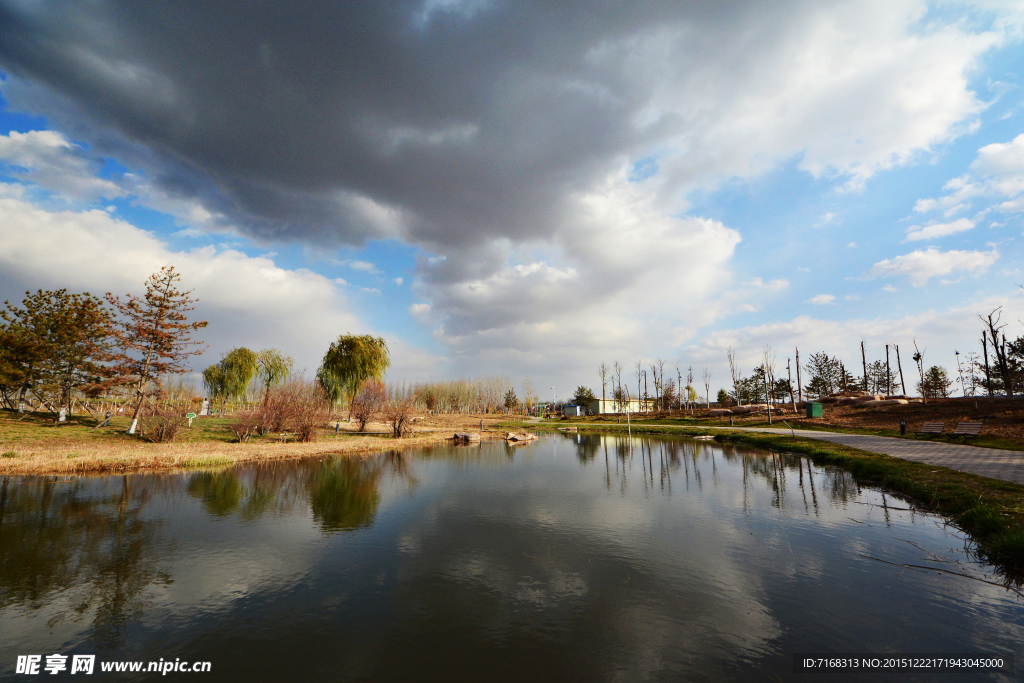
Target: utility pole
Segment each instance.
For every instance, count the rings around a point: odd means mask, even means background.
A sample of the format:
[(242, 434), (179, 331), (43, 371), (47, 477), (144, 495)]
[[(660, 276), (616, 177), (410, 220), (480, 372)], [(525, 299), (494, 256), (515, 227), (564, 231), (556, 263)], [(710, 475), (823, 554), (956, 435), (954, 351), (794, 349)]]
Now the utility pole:
[(861, 344), (862, 356), (863, 371), (864, 385), (864, 391), (868, 393), (868, 376), (866, 362), (865, 342), (862, 340)]
[(799, 402), (803, 402), (802, 395), (802, 385), (800, 373), (800, 368), (799, 351), (797, 346), (795, 353), (795, 357), (797, 376), (797, 386)]

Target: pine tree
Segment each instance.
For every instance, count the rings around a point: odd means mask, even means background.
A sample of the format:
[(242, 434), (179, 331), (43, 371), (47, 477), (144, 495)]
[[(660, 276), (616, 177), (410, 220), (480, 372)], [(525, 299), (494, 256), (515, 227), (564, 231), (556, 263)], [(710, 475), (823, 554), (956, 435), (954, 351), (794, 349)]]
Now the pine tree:
[(164, 374), (186, 371), (184, 363), (189, 356), (201, 354), (205, 349), (198, 347), (204, 343), (190, 339), (191, 332), (206, 327), (207, 321), (188, 322), (187, 315), (198, 301), (190, 298), (192, 291), (180, 292), (175, 288), (180, 276), (171, 265), (150, 276), (146, 283), (146, 293), (143, 298), (128, 294), (125, 302), (108, 292), (106, 298), (119, 312), (123, 319), (118, 321), (114, 333), (122, 352), (118, 358), (117, 367), (122, 380), (135, 386), (135, 407), (128, 433), (134, 435), (145, 395), (144, 390), (151, 378)]
[(35, 295), (27, 292), (21, 309), (5, 301), (8, 310), (0, 313), (0, 319), (7, 323), (4, 327), (5, 346), (3, 369), (9, 380), (20, 381), (22, 400), (27, 389), (33, 385), (44, 392), (56, 394), (56, 403), (61, 422), (69, 407), (74, 390), (91, 391), (103, 386), (110, 372), (104, 362), (110, 360), (111, 312), (105, 308), (102, 301), (88, 294), (69, 294), (65, 288), (57, 291), (38, 291)]

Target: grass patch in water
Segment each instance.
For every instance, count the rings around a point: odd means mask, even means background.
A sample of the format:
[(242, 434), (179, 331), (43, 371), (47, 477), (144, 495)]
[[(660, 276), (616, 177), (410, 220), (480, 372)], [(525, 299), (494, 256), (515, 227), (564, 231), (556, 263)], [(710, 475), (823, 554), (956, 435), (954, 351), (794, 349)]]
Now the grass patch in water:
[(207, 457), (196, 457), (188, 458), (180, 462), (180, 466), (184, 468), (215, 467), (236, 464), (236, 460), (232, 458), (224, 456), (209, 456)]

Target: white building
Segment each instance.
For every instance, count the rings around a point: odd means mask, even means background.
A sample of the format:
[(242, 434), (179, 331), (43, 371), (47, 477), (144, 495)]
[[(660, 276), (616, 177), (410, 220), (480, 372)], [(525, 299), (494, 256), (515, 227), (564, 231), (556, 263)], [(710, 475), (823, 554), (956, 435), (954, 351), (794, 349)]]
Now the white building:
[(629, 412), (630, 413), (638, 413), (647, 412), (654, 407), (654, 400), (643, 401), (639, 399), (629, 399), (628, 404), (622, 404), (612, 399), (597, 399), (588, 406), (588, 411), (593, 414), (613, 414)]

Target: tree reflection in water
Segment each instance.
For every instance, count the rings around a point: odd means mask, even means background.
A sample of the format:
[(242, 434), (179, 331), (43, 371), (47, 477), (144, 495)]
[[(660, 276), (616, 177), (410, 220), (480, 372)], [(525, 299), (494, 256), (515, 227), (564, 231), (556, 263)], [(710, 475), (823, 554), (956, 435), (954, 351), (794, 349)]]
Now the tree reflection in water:
[(309, 481), (310, 504), (314, 518), (321, 530), (329, 532), (351, 530), (369, 526), (373, 521), (380, 499), (378, 487), (383, 468), (383, 461), (348, 458), (340, 458), (325, 463), (312, 474)]
[(5, 478), (0, 493), (0, 608), (18, 604), (37, 610), (58, 599), (69, 601), (72, 607), (49, 621), (51, 627), (66, 618), (76, 621), (91, 618), (92, 635), (99, 652), (116, 649), (124, 640), (124, 627), (144, 611), (148, 603), (147, 587), (171, 580), (157, 569), (154, 542), (161, 522), (145, 519), (141, 513), (156, 490), (164, 489), (166, 482), (151, 476), (123, 476), (118, 479), (58, 481), (55, 477)]
[[(268, 463), (179, 475), (147, 475), (59, 480), (53, 477), (5, 478), (0, 483), (0, 609), (15, 606), (32, 610), (50, 606), (59, 611), (50, 622), (84, 621), (99, 652), (113, 650), (125, 642), (127, 630), (151, 604), (156, 588), (172, 579), (160, 570), (160, 561), (172, 548), (161, 540), (162, 513), (143, 514), (153, 500), (194, 499), (207, 514), (255, 522), (267, 515), (285, 515), (301, 507), (309, 510), (318, 529), (327, 534), (365, 529), (373, 524), (381, 499), (380, 486), (388, 475), (415, 485), (408, 454), (392, 453), (378, 457)], [(831, 503), (844, 504), (861, 494), (851, 474), (835, 468), (816, 468), (805, 458), (697, 441), (654, 437), (626, 438), (615, 435), (569, 434), (580, 467), (603, 467), (602, 488), (610, 495), (624, 495), (630, 484), (647, 495), (699, 495), (705, 482), (714, 487), (743, 486), (743, 511), (751, 494), (769, 492), (771, 505), (781, 510), (798, 506), (801, 512), (819, 514), (818, 488)], [(492, 447), (426, 449), (417, 454), (420, 459), (439, 458), (472, 466), (482, 460), (517, 458), (530, 448), (507, 449), (496, 444)]]

